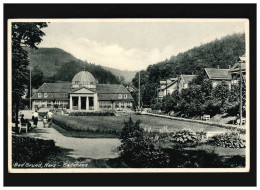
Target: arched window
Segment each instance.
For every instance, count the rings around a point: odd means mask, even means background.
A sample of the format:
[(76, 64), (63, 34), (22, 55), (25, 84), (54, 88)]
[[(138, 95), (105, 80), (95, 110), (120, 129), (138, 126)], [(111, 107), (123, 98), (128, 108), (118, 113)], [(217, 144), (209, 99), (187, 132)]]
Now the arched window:
[(127, 99), (127, 94), (124, 94), (124, 99)]
[(46, 93), (44, 93), (44, 98), (47, 98), (48, 96), (48, 94)]
[(38, 93), (38, 97), (41, 98), (42, 96), (42, 94), (40, 93)]
[(118, 98), (121, 99), (122, 99), (122, 94), (119, 94)]

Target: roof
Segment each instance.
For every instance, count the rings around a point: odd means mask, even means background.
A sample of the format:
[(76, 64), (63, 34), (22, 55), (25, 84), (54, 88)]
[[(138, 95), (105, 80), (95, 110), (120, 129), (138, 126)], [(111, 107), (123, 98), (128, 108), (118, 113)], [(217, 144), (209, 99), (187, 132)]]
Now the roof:
[(231, 80), (231, 76), (229, 72), (229, 69), (225, 69), (211, 68), (204, 68), (210, 80), (211, 79), (227, 80)]
[(239, 56), (239, 60), (243, 61), (244, 63), (246, 60), (245, 54), (243, 55), (240, 57)]
[[(69, 93), (72, 92), (71, 83), (44, 83), (39, 89), (37, 93), (35, 93), (32, 97), (32, 99), (45, 100), (68, 100), (69, 98)], [(96, 86), (96, 90), (98, 93), (99, 100), (118, 100), (118, 96), (113, 96), (116, 94), (127, 94), (127, 100), (133, 100), (133, 99), (130, 93), (123, 85), (111, 84), (97, 84)], [(45, 99), (43, 94), (41, 98), (38, 97), (38, 93), (48, 93), (48, 97)], [(83, 88), (83, 87), (75, 89), (74, 90), (74, 91)]]
[(72, 82), (72, 84), (76, 84), (76, 82), (80, 83), (81, 84), (95, 84), (96, 82), (96, 81), (93, 75), (89, 72), (85, 71), (82, 71), (78, 73), (73, 77)]
[(125, 94), (122, 94), (122, 98), (119, 98), (119, 94), (98, 94), (98, 100), (101, 101), (127, 101), (125, 100), (132, 101), (133, 99), (133, 98), (130, 93), (128, 95), (127, 93), (127, 98), (123, 98), (125, 97), (123, 95)]
[(63, 82), (61, 83), (45, 83), (39, 88), (37, 92), (55, 92), (59, 93), (63, 92), (67, 92), (71, 91), (71, 83)]
[(190, 82), (198, 75), (181, 75), (181, 77), (184, 81), (184, 82), (188, 84)]
[(113, 84), (97, 84), (96, 86), (96, 90), (99, 94), (102, 93), (108, 93), (106, 94), (113, 93), (130, 93), (123, 85)]
[[(230, 68), (230, 72), (235, 72), (240, 70), (240, 64), (241, 63), (237, 62)], [(247, 63), (243, 62), (241, 64), (241, 70), (244, 71), (246, 70), (246, 64)]]

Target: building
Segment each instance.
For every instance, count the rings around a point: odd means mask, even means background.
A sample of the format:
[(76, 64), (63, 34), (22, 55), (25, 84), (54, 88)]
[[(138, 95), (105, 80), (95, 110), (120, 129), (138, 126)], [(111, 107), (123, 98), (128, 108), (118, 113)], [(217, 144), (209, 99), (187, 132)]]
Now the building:
[(204, 68), (206, 75), (206, 77), (210, 79), (212, 83), (212, 87), (214, 88), (215, 87), (223, 81), (228, 85), (231, 90), (231, 77), (230, 72), (229, 74), (230, 69), (226, 69), (212, 68)]
[(160, 87), (158, 89), (158, 98), (161, 99), (165, 96), (168, 95), (172, 94), (174, 91), (178, 89), (178, 78), (172, 78), (168, 79), (165, 80), (161, 81), (160, 82)]
[(132, 107), (133, 98), (130, 93), (123, 85), (111, 84), (98, 84), (92, 74), (86, 71), (81, 71), (75, 75), (71, 83), (64, 82), (54, 83), (44, 83), (32, 97), (32, 104), (34, 109), (35, 107), (42, 108), (42, 107), (49, 108), (56, 107), (69, 109), (71, 111), (94, 112), (104, 110), (121, 110), (133, 108)]
[(231, 84), (238, 84), (240, 79), (240, 67), (241, 65), (242, 78), (244, 83), (246, 84), (246, 58), (244, 54), (243, 56), (239, 57), (239, 58), (233, 66), (231, 67), (229, 72), (231, 76)]
[(189, 83), (198, 75), (180, 75), (178, 79), (178, 88), (180, 92), (182, 89), (185, 89), (189, 87), (189, 85), (188, 87)]

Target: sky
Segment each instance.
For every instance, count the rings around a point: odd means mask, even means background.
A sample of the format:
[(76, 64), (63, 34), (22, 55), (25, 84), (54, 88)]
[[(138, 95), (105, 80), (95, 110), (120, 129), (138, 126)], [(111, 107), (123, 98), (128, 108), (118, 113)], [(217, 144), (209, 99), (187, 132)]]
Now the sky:
[(244, 22), (236, 20), (229, 22), (225, 22), (222, 20), (209, 20), (205, 21), (199, 20), (189, 22), (186, 20), (179, 21), (166, 19), (162, 20), (132, 20), (116, 20), (109, 19), (105, 20), (86, 20), (83, 22), (59, 22), (55, 21), (48, 24), (48, 27), (43, 29), (45, 35), (39, 47), (53, 47), (60, 48), (70, 53), (77, 58), (98, 65), (125, 70), (130, 70), (137, 71), (142, 69), (146, 69), (148, 65), (162, 61), (194, 47), (234, 33), (240, 33), (245, 32), (245, 26)]

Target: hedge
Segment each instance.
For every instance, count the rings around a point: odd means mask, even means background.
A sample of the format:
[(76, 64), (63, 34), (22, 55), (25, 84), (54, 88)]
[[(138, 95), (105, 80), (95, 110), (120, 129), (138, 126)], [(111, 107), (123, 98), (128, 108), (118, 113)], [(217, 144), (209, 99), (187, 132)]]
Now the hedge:
[(115, 112), (113, 111), (106, 111), (104, 112), (72, 112), (68, 115), (71, 116), (115, 116)]

